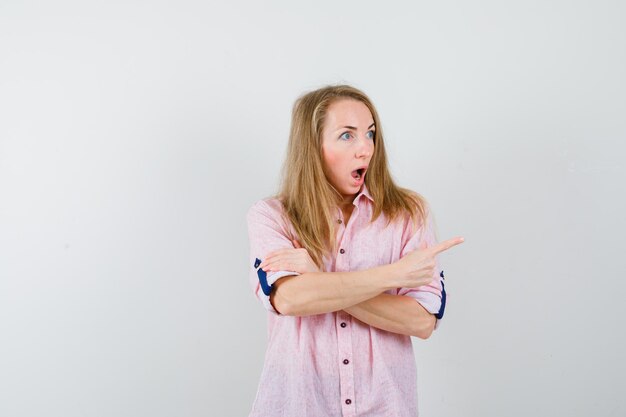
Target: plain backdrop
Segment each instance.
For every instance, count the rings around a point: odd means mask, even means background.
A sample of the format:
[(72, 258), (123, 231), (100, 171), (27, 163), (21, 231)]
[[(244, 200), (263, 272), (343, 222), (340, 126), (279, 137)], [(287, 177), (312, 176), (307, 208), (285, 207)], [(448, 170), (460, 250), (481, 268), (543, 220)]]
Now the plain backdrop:
[(1, 1), (0, 6), (0, 416), (5, 417), (154, 417), (247, 416), (255, 396), (266, 347), (266, 312), (253, 296), (248, 281), (246, 212), (253, 203), (276, 192), (294, 100), (302, 93), (327, 84), (349, 83), (369, 93), (381, 116), (393, 176), (399, 185), (418, 191), (428, 199), (435, 213), (440, 240), (462, 234), (467, 242), (441, 256), (450, 295), (444, 323), (429, 340), (414, 339), (420, 415), (430, 417), (625, 416), (625, 248), (626, 6), (622, 1), (492, 1), (390, 2), (370, 1), (260, 2), (162, 1)]

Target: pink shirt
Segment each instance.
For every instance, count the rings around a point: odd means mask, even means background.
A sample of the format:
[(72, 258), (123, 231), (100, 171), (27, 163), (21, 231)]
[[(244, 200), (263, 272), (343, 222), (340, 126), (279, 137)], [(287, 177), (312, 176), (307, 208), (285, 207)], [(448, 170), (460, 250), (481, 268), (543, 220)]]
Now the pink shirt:
[[(343, 310), (304, 317), (282, 315), (276, 312), (262, 288), (255, 264), (273, 250), (294, 247), (290, 240), (298, 238), (291, 224), (282, 215), (282, 205), (276, 198), (257, 201), (249, 210), (247, 216), (250, 245), (250, 282), (253, 292), (268, 312), (268, 342), (264, 364), (256, 397), (249, 417), (414, 417), (418, 415), (415, 359), (410, 336), (390, 332), (373, 327), (351, 316)], [(324, 259), (325, 271), (357, 271), (395, 262), (407, 253), (416, 249), (423, 240), (433, 245), (435, 238), (432, 221), (416, 230), (408, 219), (398, 220), (385, 227), (386, 219), (383, 213), (373, 224), (369, 224), (373, 211), (373, 200), (365, 185), (354, 200), (355, 207), (346, 225), (341, 210), (337, 209), (337, 220), (342, 222), (337, 236), (338, 252), (330, 259)], [(434, 315), (443, 312), (441, 277), (436, 273), (430, 285), (414, 288), (402, 288), (391, 290), (386, 293), (412, 297)], [(267, 273), (267, 284), (271, 286), (280, 277), (300, 274), (290, 271), (278, 271)]]

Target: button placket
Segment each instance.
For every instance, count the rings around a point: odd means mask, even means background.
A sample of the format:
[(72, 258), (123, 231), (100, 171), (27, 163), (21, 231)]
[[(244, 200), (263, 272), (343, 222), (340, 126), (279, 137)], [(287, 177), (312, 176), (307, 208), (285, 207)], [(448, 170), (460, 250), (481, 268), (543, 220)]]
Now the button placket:
[[(349, 231), (353, 226), (356, 218), (358, 217), (359, 207), (355, 205), (353, 212), (347, 224), (340, 228), (342, 233), (338, 237), (338, 242), (339, 252), (335, 258), (335, 271), (340, 272), (349, 271), (349, 265), (348, 256), (338, 256), (341, 255), (345, 255), (346, 251), (345, 247), (349, 247), (350, 242), (346, 238), (347, 234), (349, 237)], [(341, 213), (341, 210), (337, 210)]]
[[(356, 415), (354, 400), (354, 378), (353, 367), (343, 363), (353, 356), (352, 335), (350, 330), (347, 325), (350, 320), (350, 316), (345, 314), (338, 313), (337, 318), (340, 328), (338, 328), (338, 357), (340, 384), (340, 392), (342, 404), (342, 415), (345, 417), (355, 417)], [(358, 207), (355, 208), (347, 224), (343, 223), (342, 233), (338, 241), (339, 253), (344, 255), (346, 251), (343, 247), (349, 247), (349, 238), (346, 238), (357, 216)], [(338, 254), (335, 258), (335, 270), (340, 272), (343, 271), (349, 271), (349, 256), (341, 256)]]
[(340, 313), (336, 316), (339, 324), (338, 333), (338, 349), (340, 388), (340, 392), (342, 403), (342, 415), (347, 417), (350, 416), (355, 416), (355, 405), (353, 404), (354, 396), (354, 380), (353, 367), (349, 365), (351, 361), (347, 358), (352, 358), (353, 347), (352, 346), (352, 335), (350, 330), (347, 325), (350, 319), (349, 316)]

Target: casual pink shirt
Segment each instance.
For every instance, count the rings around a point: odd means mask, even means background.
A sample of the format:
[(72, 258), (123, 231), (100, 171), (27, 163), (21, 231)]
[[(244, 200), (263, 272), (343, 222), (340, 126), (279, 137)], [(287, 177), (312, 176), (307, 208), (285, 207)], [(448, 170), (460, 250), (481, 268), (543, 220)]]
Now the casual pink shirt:
[[(253, 292), (268, 312), (268, 342), (264, 364), (256, 397), (249, 417), (414, 417), (418, 415), (415, 359), (410, 336), (394, 333), (376, 328), (354, 318), (343, 310), (310, 316), (287, 316), (277, 313), (261, 287), (254, 261), (261, 260), (272, 251), (283, 248), (293, 248), (292, 239), (299, 239), (292, 225), (283, 215), (282, 204), (275, 198), (258, 201), (249, 209), (247, 216), (250, 245), (250, 282)], [(338, 252), (324, 261), (325, 271), (357, 271), (395, 262), (409, 252), (417, 249), (423, 240), (431, 245), (436, 242), (431, 220), (416, 230), (409, 219), (398, 220), (385, 227), (386, 218), (383, 214), (372, 224), (373, 200), (365, 185), (353, 201), (355, 207), (346, 225), (341, 210), (337, 209), (337, 221), (341, 224), (337, 236)], [(386, 293), (412, 297), (433, 314), (442, 313), (442, 280), (437, 272), (430, 285), (414, 288), (397, 288)], [(267, 282), (270, 286), (281, 277), (300, 274), (292, 271), (276, 271), (267, 274)]]

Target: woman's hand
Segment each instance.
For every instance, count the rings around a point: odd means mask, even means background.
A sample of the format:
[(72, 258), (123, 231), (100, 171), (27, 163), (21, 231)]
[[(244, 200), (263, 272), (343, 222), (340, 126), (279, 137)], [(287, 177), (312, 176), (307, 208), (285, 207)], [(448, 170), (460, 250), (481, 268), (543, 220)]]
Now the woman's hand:
[(429, 284), (433, 281), (436, 271), (434, 270), (436, 265), (435, 261), (435, 257), (442, 252), (465, 241), (463, 237), (457, 237), (445, 241), (428, 248), (425, 242), (420, 244), (419, 248), (405, 255), (404, 257), (392, 264), (396, 269), (401, 281), (401, 287), (409, 288), (413, 288)]
[(321, 272), (317, 265), (313, 261), (306, 249), (302, 248), (297, 240), (293, 240), (295, 248), (282, 249), (269, 253), (259, 266), (262, 269), (267, 272), (272, 271), (291, 271), (300, 273), (311, 272)]

